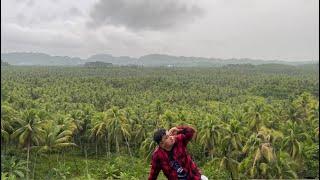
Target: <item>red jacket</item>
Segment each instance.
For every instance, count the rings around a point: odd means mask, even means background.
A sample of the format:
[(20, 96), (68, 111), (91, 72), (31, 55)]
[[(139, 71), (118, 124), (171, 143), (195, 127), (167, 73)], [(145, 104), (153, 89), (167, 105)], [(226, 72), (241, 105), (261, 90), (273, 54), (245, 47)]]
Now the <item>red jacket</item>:
[[(188, 174), (188, 180), (199, 180), (201, 179), (201, 175), (196, 165), (192, 160), (191, 156), (188, 153), (186, 148), (188, 143), (192, 138), (195, 132), (196, 131), (192, 128), (188, 126), (178, 126), (177, 128), (182, 130), (180, 134), (176, 135), (176, 139), (173, 151), (173, 157), (183, 168)], [(170, 166), (169, 161), (170, 163), (169, 156), (169, 152), (163, 149), (158, 146), (153, 153), (152, 157), (151, 168), (151, 169), (148, 180), (156, 180), (160, 170), (162, 170), (164, 174), (168, 179), (169, 180), (177, 180), (177, 174), (175, 170)]]

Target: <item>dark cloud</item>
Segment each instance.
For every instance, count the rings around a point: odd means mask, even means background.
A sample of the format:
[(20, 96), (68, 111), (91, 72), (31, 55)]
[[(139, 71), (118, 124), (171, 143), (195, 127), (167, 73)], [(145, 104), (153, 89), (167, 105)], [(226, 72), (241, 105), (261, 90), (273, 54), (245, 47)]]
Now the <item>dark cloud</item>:
[(191, 21), (203, 13), (202, 9), (194, 5), (189, 5), (184, 2), (176, 0), (139, 0), (135, 1), (129, 0), (100, 0), (95, 4), (91, 10), (90, 15), (91, 19), (87, 25), (100, 26), (108, 24), (126, 26), (127, 28), (139, 30), (142, 29), (153, 29), (153, 30), (170, 28), (174, 26), (184, 24)]

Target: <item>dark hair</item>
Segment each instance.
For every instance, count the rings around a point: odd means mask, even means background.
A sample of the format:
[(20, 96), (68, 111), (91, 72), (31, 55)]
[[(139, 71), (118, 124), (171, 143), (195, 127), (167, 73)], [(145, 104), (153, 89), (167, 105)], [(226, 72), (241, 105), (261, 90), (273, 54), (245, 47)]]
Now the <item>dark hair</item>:
[(166, 135), (166, 129), (160, 128), (162, 129), (158, 129), (154, 134), (153, 139), (158, 145), (161, 141), (163, 136)]

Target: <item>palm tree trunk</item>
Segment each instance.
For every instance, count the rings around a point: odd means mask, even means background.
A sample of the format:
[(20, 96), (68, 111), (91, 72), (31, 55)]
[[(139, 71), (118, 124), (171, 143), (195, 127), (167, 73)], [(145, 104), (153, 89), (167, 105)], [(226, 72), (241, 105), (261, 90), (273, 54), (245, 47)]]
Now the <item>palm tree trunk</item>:
[(57, 159), (57, 163), (59, 163), (59, 159), (60, 153), (58, 152), (56, 159)]
[(120, 151), (120, 149), (117, 136), (115, 136), (116, 142), (117, 153), (121, 152)]
[(125, 139), (128, 149), (130, 156), (132, 156), (132, 155), (129, 144), (127, 138), (125, 138)]
[(30, 146), (30, 140), (28, 141), (27, 150), (27, 171), (28, 169), (27, 174), (27, 180), (29, 179), (29, 160)]
[(65, 166), (65, 153), (63, 149), (62, 151), (62, 158)]
[(108, 155), (108, 158), (111, 153), (111, 142), (112, 141), (108, 140), (108, 152), (107, 157)]
[[(81, 138), (79, 138), (79, 143), (81, 151), (84, 153), (84, 148), (83, 150)], [(78, 138), (78, 135), (77, 136)]]
[(95, 147), (96, 153), (96, 157), (97, 159), (98, 151), (98, 143), (96, 138)]
[(36, 152), (35, 159), (33, 170), (33, 177), (32, 175), (33, 179), (35, 179), (35, 175), (36, 163), (37, 158), (37, 154)]
[(49, 170), (51, 170), (51, 151), (49, 150), (48, 162), (49, 164)]
[(5, 156), (7, 147), (7, 143), (5, 141), (4, 145), (5, 144), (4, 148), (4, 152), (3, 156)]
[(89, 174), (88, 167), (87, 154), (87, 149), (84, 149), (85, 153), (85, 158), (86, 162), (85, 160), (86, 164), (86, 176), (90, 175)]
[(106, 144), (106, 149), (107, 157), (109, 155), (109, 151), (108, 150), (109, 146), (108, 145), (107, 136), (104, 136), (104, 140)]

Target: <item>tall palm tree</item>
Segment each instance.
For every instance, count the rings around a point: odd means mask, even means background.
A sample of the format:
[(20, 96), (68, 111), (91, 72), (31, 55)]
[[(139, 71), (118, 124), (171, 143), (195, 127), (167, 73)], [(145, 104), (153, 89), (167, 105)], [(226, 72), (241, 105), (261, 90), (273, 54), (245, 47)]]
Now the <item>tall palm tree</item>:
[[(17, 138), (20, 145), (27, 148), (27, 169), (29, 169), (29, 161), (30, 149), (33, 143), (37, 145), (39, 145), (42, 135), (44, 132), (41, 128), (41, 123), (37, 115), (37, 111), (33, 109), (29, 110), (27, 110), (22, 113), (21, 119), (18, 119), (17, 121), (19, 125), (18, 129), (17, 129), (12, 133), (11, 137), (15, 139)], [(28, 172), (27, 174), (27, 179), (28, 177)]]
[(108, 155), (110, 152), (110, 148), (111, 146), (110, 141), (107, 140), (108, 134), (108, 120), (107, 116), (105, 112), (98, 112), (93, 118), (93, 126), (91, 130), (90, 131), (90, 138), (94, 138), (96, 146), (96, 155), (98, 152), (98, 142), (102, 140), (103, 139), (105, 140), (106, 152)]
[(77, 111), (72, 111), (71, 114), (68, 115), (68, 118), (70, 127), (72, 130), (74, 134), (75, 135), (79, 134), (83, 129), (83, 123), (82, 119), (84, 114), (83, 113), (81, 110), (75, 110)]
[(278, 154), (277, 152), (276, 159), (277, 157), (276, 162), (273, 168), (270, 168), (271, 172), (269, 173), (272, 174), (272, 179), (297, 179), (298, 177), (296, 170), (298, 168), (298, 164), (294, 161), (291, 158), (289, 154), (285, 152), (280, 150)]
[(259, 179), (261, 174), (262, 176), (262, 178), (266, 178), (268, 166), (268, 163), (272, 162), (275, 160), (275, 156), (273, 148), (270, 143), (264, 143), (260, 144), (256, 151), (254, 155), (253, 164), (250, 170), (250, 173), (251, 177), (256, 178), (257, 176)]
[(152, 153), (155, 147), (156, 147), (156, 143), (153, 139), (152, 132), (149, 132), (147, 136), (141, 144), (140, 148), (140, 152), (141, 150), (142, 154), (144, 154), (146, 158), (144, 159), (148, 159)]
[(230, 124), (227, 125), (225, 129), (226, 131), (226, 135), (224, 139), (226, 140), (228, 139), (230, 143), (228, 144), (230, 145), (236, 150), (241, 150), (243, 146), (242, 142), (243, 136), (241, 132), (240, 125), (240, 123), (239, 122), (235, 120), (231, 120)]
[(270, 143), (274, 146), (281, 145), (282, 141), (284, 137), (282, 132), (272, 129), (270, 129), (264, 126), (262, 126), (256, 135), (256, 137), (260, 139), (262, 143), (263, 142), (266, 143)]
[[(11, 107), (8, 103), (4, 103), (2, 104), (1, 105), (1, 139), (2, 141), (0, 142), (8, 143), (10, 138), (10, 134), (13, 130), (12, 123), (17, 119), (17, 115), (18, 115), (16, 111), (12, 108)], [(5, 147), (7, 146), (5, 145), (4, 145)]]
[(140, 119), (136, 119), (133, 126), (132, 135), (134, 138), (131, 139), (134, 140), (135, 148), (138, 148), (145, 139), (147, 138), (148, 134), (148, 130), (153, 128), (150, 122), (149, 122), (144, 118), (138, 118)]
[(290, 156), (294, 159), (298, 159), (302, 153), (302, 145), (301, 141), (308, 139), (309, 139), (309, 137), (307, 133), (300, 131), (298, 126), (296, 122), (293, 122), (289, 121), (286, 126), (288, 134), (289, 135), (285, 137), (283, 141), (283, 149), (285, 149), (289, 152)]
[(200, 126), (198, 136), (197, 134), (197, 139), (202, 147), (204, 147), (204, 152), (208, 152), (212, 159), (215, 152), (215, 146), (217, 146), (218, 145), (222, 135), (223, 127), (215, 116), (207, 116), (207, 118), (203, 120)]
[(108, 125), (109, 136), (110, 140), (114, 140), (114, 141), (116, 145), (116, 152), (119, 153), (120, 151), (120, 142), (124, 139), (128, 149), (130, 155), (132, 155), (131, 152), (131, 150), (128, 142), (131, 136), (131, 134), (129, 130), (130, 129), (130, 125), (127, 120), (123, 111), (122, 111), (117, 107), (113, 107), (107, 111)]
[(242, 151), (246, 153), (247, 157), (243, 160), (242, 161), (240, 166), (241, 172), (245, 175), (250, 177), (251, 178), (271, 178), (268, 176), (272, 173), (269, 172), (271, 167), (274, 166), (274, 162), (276, 157), (275, 152), (270, 142), (265, 142), (261, 139), (256, 136), (257, 135), (252, 135), (247, 142)]
[(274, 164), (276, 159), (275, 150), (272, 145), (281, 141), (283, 136), (280, 132), (262, 126), (256, 135), (254, 132), (249, 138), (241, 151), (248, 157), (241, 162), (241, 166), (242, 172), (251, 178), (269, 178), (272, 173), (271, 171), (275, 165)]
[(221, 155), (215, 158), (214, 161), (219, 160), (220, 162), (220, 168), (223, 169), (228, 170), (226, 171), (230, 172), (232, 178), (234, 179), (238, 179), (239, 177), (239, 162), (237, 161), (237, 157), (238, 157), (240, 152), (238, 150), (234, 149), (232, 145), (230, 145), (230, 138), (227, 137), (227, 138), (222, 139), (220, 148), (221, 152)]
[(81, 151), (84, 153), (83, 144), (81, 139), (83, 134), (84, 134), (84, 125), (85, 127), (84, 118), (84, 112), (81, 110), (75, 110), (65, 116), (66, 120), (65, 120), (69, 130), (71, 130), (73, 134), (73, 141), (80, 146)]
[[(31, 148), (37, 152), (35, 159), (33, 170), (33, 174), (35, 172), (37, 155), (38, 153), (42, 154), (43, 153), (47, 153), (51, 154), (51, 152), (59, 152), (64, 149), (70, 147), (77, 147), (77, 145), (76, 144), (71, 142), (72, 136), (72, 131), (67, 129), (63, 129), (63, 125), (57, 125), (54, 121), (50, 120), (46, 120), (42, 125), (42, 126), (44, 133), (43, 133), (41, 138), (40, 143), (38, 146), (34, 146)], [(51, 163), (49, 159), (49, 168), (51, 167)]]
[(270, 111), (270, 106), (266, 105), (264, 101), (264, 99), (259, 98), (255, 100), (257, 101), (255, 102), (251, 102), (251, 101), (247, 104), (249, 104), (249, 108), (247, 114), (246, 112), (247, 121), (249, 121), (248, 123), (248, 127), (255, 132), (258, 132), (261, 126), (262, 127), (264, 124), (264, 115)]
[(45, 122), (46, 123), (42, 125), (44, 132), (40, 142), (40, 146), (37, 147), (39, 153), (43, 153), (57, 151), (61, 150), (64, 148), (73, 146), (77, 146), (76, 144), (71, 142), (72, 136), (72, 131), (67, 129), (63, 129), (61, 125), (57, 125), (52, 121), (50, 120)]

